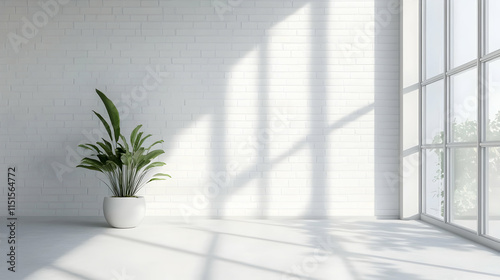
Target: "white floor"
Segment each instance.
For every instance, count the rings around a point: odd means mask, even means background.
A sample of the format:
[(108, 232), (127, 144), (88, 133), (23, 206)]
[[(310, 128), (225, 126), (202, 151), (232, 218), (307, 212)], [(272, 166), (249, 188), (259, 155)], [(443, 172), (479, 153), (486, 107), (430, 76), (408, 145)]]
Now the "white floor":
[(17, 230), (17, 260), (15, 273), (9, 272), (5, 261), (7, 257), (6, 224), (0, 228), (0, 260), (0, 279), (26, 279), (55, 280), (59, 279), (148, 280), (153, 279), (170, 280), (202, 280), (247, 279), (256, 280), (339, 279), (343, 280), (354, 279), (500, 279), (500, 253), (490, 250), (419, 221), (353, 219), (321, 220), (282, 220), (278, 221), (233, 219), (227, 220), (195, 220), (187, 223), (170, 219), (148, 218), (139, 228), (124, 230), (108, 228), (103, 218), (20, 218)]

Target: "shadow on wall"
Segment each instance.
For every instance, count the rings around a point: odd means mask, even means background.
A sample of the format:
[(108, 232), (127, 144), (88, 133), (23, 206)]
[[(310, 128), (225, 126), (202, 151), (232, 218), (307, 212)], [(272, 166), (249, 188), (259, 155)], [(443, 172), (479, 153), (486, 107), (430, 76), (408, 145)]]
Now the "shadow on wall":
[[(57, 204), (58, 209), (45, 209), (47, 214), (97, 215), (105, 187), (82, 171), (66, 173), (63, 182), (58, 182), (47, 162), (56, 155), (55, 161), (62, 161), (69, 155), (60, 145), (66, 143), (73, 148), (82, 138), (82, 124), (90, 131), (98, 121), (85, 118), (98, 104), (96, 97), (91, 94), (96, 86), (115, 100), (123, 101), (117, 92), (129, 93), (131, 88), (142, 83), (147, 67), (166, 73), (157, 89), (147, 93), (147, 98), (130, 106), (123, 126), (130, 129), (138, 122), (145, 123), (145, 130), (165, 139), (166, 161), (175, 178), (168, 183), (168, 190), (157, 184), (148, 189), (150, 215), (183, 215), (182, 207), (194, 215), (268, 217), (272, 216), (321, 217), (339, 215), (397, 216), (398, 193), (387, 181), (385, 174), (398, 174), (397, 77), (397, 14), (372, 33), (367, 33), (375, 6), (385, 11), (391, 0), (366, 1), (298, 1), (242, 1), (220, 17), (208, 3), (160, 1), (164, 13), (160, 22), (133, 22), (132, 17), (141, 18), (141, 8), (124, 8), (122, 12), (130, 14), (110, 20), (89, 8), (72, 23), (74, 30), (54, 39), (49, 34), (60, 31), (57, 22), (64, 26), (73, 4), (61, 9), (60, 18), (54, 17), (27, 48), (27, 52), (10, 61), (28, 66), (16, 67), (27, 86), (12, 86), (13, 92), (41, 102), (20, 104), (35, 113), (26, 115), (27, 120), (18, 122), (26, 131), (12, 130), (17, 138), (29, 139), (32, 132), (44, 144), (17, 151), (19, 165), (28, 165), (25, 184), (33, 195), (33, 205)], [(89, 209), (78, 209), (53, 198), (47, 188), (62, 191), (70, 188), (87, 188), (85, 193), (70, 194), (85, 202)], [(44, 84), (29, 69), (40, 69), (57, 77)], [(53, 118), (45, 122), (63, 127), (43, 130), (44, 121), (34, 122), (48, 116)], [(32, 164), (23, 162), (30, 155), (38, 155)], [(30, 208), (25, 214), (36, 215), (40, 209)], [(67, 57), (55, 57), (63, 49)], [(41, 192), (44, 201), (35, 201)], [(193, 197), (200, 198), (201, 203), (192, 202)], [(40, 97), (32, 95), (33, 89), (39, 92)]]
[[(321, 217), (336, 215), (374, 215), (382, 217), (395, 217), (398, 213), (398, 147), (399, 139), (398, 62), (398, 35), (399, 18), (397, 1), (373, 1), (373, 7), (379, 16), (371, 34), (365, 30), (370, 24), (363, 21), (363, 16), (371, 16), (372, 11), (349, 23), (355, 34), (352, 45), (345, 50), (342, 37), (335, 32), (336, 26), (344, 24), (341, 14), (347, 9), (362, 11), (356, 2), (329, 1), (293, 1), (294, 9), (280, 22), (263, 10), (259, 16), (264, 22), (250, 23), (234, 9), (236, 23), (228, 21), (232, 35), (219, 38), (218, 46), (237, 46), (238, 51), (234, 58), (223, 58), (224, 65), (219, 65), (216, 58), (210, 65), (214, 70), (222, 68), (226, 79), (222, 81), (191, 78), (190, 84), (208, 84), (201, 97), (197, 93), (179, 98), (177, 105), (190, 114), (196, 126), (209, 117), (208, 149), (200, 152), (209, 154), (208, 171), (213, 175), (205, 186), (209, 205), (196, 212), (215, 217), (235, 215), (240, 216), (267, 217), (272, 216)], [(272, 121), (276, 109), (284, 112), (288, 121), (286, 130), (275, 132)], [(217, 58), (219, 53), (234, 53), (226, 47), (212, 50)], [(167, 135), (182, 135), (185, 127), (178, 127)], [(292, 33), (281, 25), (296, 24), (298, 29)], [(249, 150), (241, 149), (249, 142), (247, 138), (254, 139)], [(355, 40), (365, 40), (365, 34), (370, 42), (359, 43)], [(231, 173), (231, 166), (236, 166), (237, 172)], [(274, 13), (281, 13), (279, 8), (273, 7)], [(262, 36), (248, 38), (249, 33)], [(293, 17), (304, 19), (294, 23)], [(255, 120), (253, 125), (242, 121)], [(190, 106), (202, 103), (208, 106)], [(245, 3), (240, 8), (245, 12)], [(278, 52), (285, 57), (275, 56)], [(167, 141), (175, 144), (177, 140)]]
[(399, 40), (400, 12), (401, 2), (397, 1), (375, 1), (375, 25), (373, 42), (375, 63), (374, 72), (375, 93), (374, 102), (374, 155), (374, 199), (375, 215), (380, 217), (389, 216), (399, 216), (399, 180), (400, 176), (399, 169), (399, 122), (400, 118), (399, 105), (399, 79), (400, 75)]

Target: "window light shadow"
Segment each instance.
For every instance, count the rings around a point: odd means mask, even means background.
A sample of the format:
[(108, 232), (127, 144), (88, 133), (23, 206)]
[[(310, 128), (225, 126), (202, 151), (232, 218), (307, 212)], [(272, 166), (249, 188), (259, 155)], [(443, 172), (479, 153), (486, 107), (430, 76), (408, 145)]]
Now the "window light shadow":
[[(218, 242), (214, 242), (214, 238), (210, 243), (208, 253), (201, 253), (189, 250), (179, 248), (135, 238), (124, 236), (112, 234), (106, 234), (107, 236), (124, 240), (124, 241), (136, 243), (157, 249), (167, 250), (183, 254), (187, 254), (203, 258), (207, 264), (213, 265), (210, 261), (219, 261), (249, 268), (253, 269), (262, 270), (273, 273), (277, 274), (277, 277), (284, 272), (277, 269), (256, 265), (219, 256), (214, 254), (215, 246)], [(210, 274), (202, 274), (199, 279), (202, 280), (207, 280), (212, 279)], [(201, 270), (205, 273), (210, 273), (211, 267), (207, 269)], [(304, 277), (303, 279), (313, 280), (316, 278), (310, 277)]]

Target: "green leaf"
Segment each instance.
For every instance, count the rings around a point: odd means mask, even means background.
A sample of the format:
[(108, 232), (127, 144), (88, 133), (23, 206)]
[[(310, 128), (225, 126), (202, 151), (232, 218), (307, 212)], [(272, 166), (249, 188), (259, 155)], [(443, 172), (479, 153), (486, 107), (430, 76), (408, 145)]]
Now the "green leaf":
[(163, 162), (154, 162), (150, 164), (144, 169), (144, 171), (148, 170), (152, 168), (163, 166), (167, 165)]
[(111, 140), (113, 140), (113, 136), (109, 125), (107, 121), (98, 113), (94, 111), (93, 111), (94, 113), (100, 120), (104, 126)]
[(165, 180), (164, 178), (153, 178), (149, 180), (148, 179), (147, 183), (154, 181)]
[(90, 147), (86, 145), (90, 145), (88, 144), (81, 144), (77, 146), (79, 147), (87, 150), (91, 150), (93, 151), (95, 150)]
[(132, 132), (130, 137), (130, 141), (131, 145), (135, 145), (134, 144), (136, 141), (136, 137), (139, 130), (142, 126), (143, 125), (138, 125)]
[(144, 154), (144, 159), (146, 160), (150, 160), (155, 158), (164, 153), (164, 151), (162, 150), (154, 150), (150, 152), (148, 152), (145, 156)]
[(146, 150), (149, 151), (152, 147), (156, 145), (165, 142), (162, 140), (158, 140), (160, 141), (157, 141), (150, 145)]
[(125, 146), (124, 147), (120, 144), (119, 144), (122, 148), (123, 149), (123, 153), (127, 152), (129, 151), (129, 147), (125, 137), (122, 135), (120, 135), (120, 137), (122, 141)]
[(130, 144), (133, 146), (133, 151), (134, 151), (138, 150), (139, 146), (138, 144), (143, 134), (143, 132), (140, 132), (137, 136), (134, 142)]
[(149, 134), (148, 135), (141, 139), (137, 146), (140, 147), (141, 147), (145, 140), (153, 135)]
[(96, 167), (89, 165), (84, 165), (80, 164), (75, 167), (78, 167), (88, 169), (90, 170), (102, 172), (102, 170)]
[(121, 156), (121, 161), (123, 164), (128, 166), (132, 164), (132, 158), (131, 154), (127, 153)]
[(113, 147), (111, 143), (105, 139), (102, 139), (106, 146), (109, 150), (111, 152), (108, 154), (113, 155)]
[(127, 152), (125, 148), (124, 148), (122, 144), (119, 143), (118, 146), (119, 147), (115, 149), (115, 152), (117, 156), (121, 156), (121, 155), (126, 153)]
[(162, 173), (158, 173), (154, 175), (153, 175), (151, 179), (146, 183), (148, 183), (152, 181), (165, 180), (165, 178), (157, 178), (157, 176), (163, 176), (167, 177), (172, 178), (170, 175)]
[(114, 133), (114, 138), (115, 142), (117, 142), (119, 138), (120, 134), (120, 120), (119, 113), (116, 107), (112, 101), (103, 93), (97, 89), (96, 88), (96, 92), (99, 96), (104, 104), (109, 116)]
[(141, 169), (147, 165), (148, 165), (151, 160), (155, 158), (164, 153), (164, 151), (162, 150), (154, 150), (141, 157), (141, 161), (139, 163), (138, 168)]
[(97, 156), (101, 163), (105, 164), (109, 159), (109, 157), (105, 155), (100, 154), (98, 155)]
[(171, 175), (163, 173), (158, 173), (154, 175), (153, 176), (153, 177), (160, 176), (165, 176), (171, 178), (172, 178)]
[(94, 151), (98, 153), (101, 153), (100, 149), (96, 146), (92, 144), (81, 144), (77, 146), (88, 150)]
[(105, 170), (105, 164), (104, 164), (98, 160), (86, 157), (82, 159), (80, 164), (79, 166), (84, 168), (91, 169), (88, 167), (92, 167), (92, 170), (94, 170), (102, 172)]
[(112, 149), (105, 144), (101, 142), (97, 142), (96, 144), (97, 144), (104, 150), (105, 154), (107, 154), (109, 156), (113, 155)]
[(164, 153), (162, 149), (150, 150), (154, 146), (164, 142), (162, 140), (156, 141), (146, 149), (142, 146), (148, 138), (153, 135), (141, 132), (142, 124), (135, 127), (130, 136), (130, 142), (126, 142), (129, 139), (120, 134), (120, 120), (118, 111), (112, 101), (107, 98), (105, 94), (96, 89), (97, 93), (105, 105), (109, 118), (105, 118), (100, 114), (94, 111), (94, 113), (105, 127), (110, 139), (103, 139), (93, 144), (83, 144), (78, 146), (84, 149), (94, 151), (91, 156), (82, 159), (78, 167), (100, 172), (104, 174), (107, 178), (105, 184), (115, 196), (133, 196), (150, 181), (163, 180), (167, 177), (171, 178), (169, 174), (158, 173), (148, 179), (149, 171), (153, 168), (167, 165), (163, 162), (157, 161), (153, 162), (155, 158)]

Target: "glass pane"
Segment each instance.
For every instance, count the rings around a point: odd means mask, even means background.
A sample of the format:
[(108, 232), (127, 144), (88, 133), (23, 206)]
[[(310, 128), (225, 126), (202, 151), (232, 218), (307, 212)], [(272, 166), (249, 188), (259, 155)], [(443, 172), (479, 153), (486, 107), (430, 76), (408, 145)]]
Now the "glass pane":
[(451, 180), (450, 184), (451, 198), (451, 221), (456, 224), (463, 226), (475, 231), (477, 230), (477, 148), (457, 148), (455, 149), (451, 149)]
[(444, 0), (427, 0), (425, 4), (425, 75), (426, 79), (433, 77), (444, 72), (444, 37), (445, 39), (444, 30)]
[(500, 25), (500, 18), (498, 15), (498, 11), (500, 11), (500, 1), (496, 0), (486, 0), (486, 25), (485, 36), (486, 54), (494, 51), (500, 49), (500, 34), (497, 29)]
[(487, 218), (488, 224), (486, 233), (491, 236), (498, 238), (500, 238), (500, 171), (500, 148), (496, 147), (494, 148), (488, 148), (486, 153), (487, 159), (486, 157), (487, 182), (486, 186), (488, 191), (487, 193), (488, 201), (488, 213)]
[(500, 60), (499, 59), (486, 63), (486, 102), (486, 119), (488, 120), (486, 124), (486, 139), (489, 141), (496, 140), (500, 140)]
[(444, 215), (444, 184), (443, 186), (444, 178), (444, 154), (443, 149), (432, 149), (428, 150), (424, 150), (425, 162), (425, 213), (438, 218), (443, 219)]
[(451, 68), (461, 65), (477, 58), (477, 0), (451, 0), (451, 14), (450, 37), (451, 44), (450, 49), (451, 52), (450, 57)]
[(443, 143), (444, 129), (444, 119), (445, 115), (444, 110), (444, 81), (443, 80), (430, 84), (424, 87), (424, 144), (439, 144)]
[(450, 114), (452, 142), (477, 142), (477, 70), (475, 69), (468, 70), (452, 76), (451, 81), (451, 110)]

